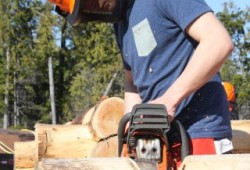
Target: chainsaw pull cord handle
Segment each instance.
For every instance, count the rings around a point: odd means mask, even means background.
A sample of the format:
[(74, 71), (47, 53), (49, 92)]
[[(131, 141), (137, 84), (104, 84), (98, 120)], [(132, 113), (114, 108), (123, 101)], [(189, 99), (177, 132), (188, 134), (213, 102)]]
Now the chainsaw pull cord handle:
[(181, 121), (179, 121), (175, 119), (174, 119), (172, 123), (172, 125), (178, 129), (180, 134), (181, 140), (181, 160), (183, 161), (185, 157), (189, 155), (190, 151), (188, 137), (186, 130), (185, 130), (180, 122)]
[(131, 111), (130, 113), (125, 114), (122, 118), (119, 123), (118, 130), (118, 134), (117, 132), (118, 138), (118, 156), (121, 156), (123, 146), (125, 134), (126, 127), (128, 122), (130, 121), (132, 115)]

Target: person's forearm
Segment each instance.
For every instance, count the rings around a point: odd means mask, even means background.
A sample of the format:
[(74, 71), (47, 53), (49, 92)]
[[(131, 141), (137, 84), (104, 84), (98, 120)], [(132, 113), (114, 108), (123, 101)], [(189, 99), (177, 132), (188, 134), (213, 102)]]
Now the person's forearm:
[(125, 103), (124, 114), (131, 112), (134, 105), (137, 104), (141, 103), (141, 99), (138, 94), (138, 93), (125, 92)]
[[(214, 46), (214, 42), (212, 38), (209, 40), (204, 41), (206, 42), (201, 42), (194, 53), (190, 61), (185, 69), (181, 75), (176, 81), (173, 85), (168, 91), (172, 94), (175, 94), (176, 97), (179, 98), (177, 103), (179, 103), (186, 97), (199, 88), (203, 85), (216, 74), (229, 55), (232, 49), (230, 42), (223, 42), (217, 43)], [(176, 95), (180, 94), (180, 96)]]
[(125, 97), (124, 95), (125, 105), (124, 112), (125, 114), (131, 112), (134, 105), (137, 104), (141, 103), (141, 99), (139, 95), (135, 86), (134, 85), (131, 73), (130, 71), (126, 71), (125, 69)]

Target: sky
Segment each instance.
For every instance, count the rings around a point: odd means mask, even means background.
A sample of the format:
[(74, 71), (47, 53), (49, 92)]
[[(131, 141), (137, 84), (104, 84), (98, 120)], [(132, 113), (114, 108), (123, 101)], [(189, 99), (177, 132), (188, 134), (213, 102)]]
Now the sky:
[[(229, 2), (229, 0), (205, 0), (207, 3), (214, 11), (216, 13), (223, 10), (223, 3), (225, 2)], [(249, 8), (250, 6), (250, 0), (231, 0), (236, 6), (242, 9), (245, 9), (247, 5)]]

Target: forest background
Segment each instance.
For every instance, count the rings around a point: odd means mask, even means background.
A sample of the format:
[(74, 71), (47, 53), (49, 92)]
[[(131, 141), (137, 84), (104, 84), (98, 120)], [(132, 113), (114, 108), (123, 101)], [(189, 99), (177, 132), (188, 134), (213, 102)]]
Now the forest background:
[[(124, 78), (121, 58), (116, 43), (111, 24), (97, 23), (98, 22), (85, 24), (74, 27), (68, 25), (64, 19), (53, 12), (54, 7), (48, 3), (43, 3), (39, 0), (16, 0), (8, 1), (0, 0), (0, 97), (0, 126), (5, 129), (10, 128), (20, 129), (25, 128), (33, 129), (36, 123), (63, 124), (79, 115), (83, 113), (99, 101), (102, 96), (114, 96), (123, 98), (124, 88)], [(216, 14), (228, 30), (233, 40), (235, 47), (234, 51), (221, 70), (221, 74), (224, 81), (228, 81), (235, 85), (238, 96), (237, 101), (239, 109), (239, 115), (240, 119), (250, 119), (250, 12), (250, 6), (243, 9), (238, 7), (232, 2), (224, 2), (224, 9)]]

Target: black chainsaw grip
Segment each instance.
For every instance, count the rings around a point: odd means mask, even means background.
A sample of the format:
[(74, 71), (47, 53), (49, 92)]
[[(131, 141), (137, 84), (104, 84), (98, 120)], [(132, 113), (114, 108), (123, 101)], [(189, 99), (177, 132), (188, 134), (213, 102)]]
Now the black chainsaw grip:
[(188, 137), (186, 130), (184, 129), (182, 125), (178, 120), (174, 119), (172, 123), (173, 126), (178, 129), (180, 134), (181, 140), (181, 160), (183, 161), (185, 157), (189, 155), (190, 151)]
[(127, 123), (130, 121), (132, 114), (133, 113), (129, 113), (125, 114), (122, 118), (119, 123), (118, 130), (118, 134), (117, 132), (118, 138), (118, 155), (120, 158), (122, 151), (123, 146), (125, 139), (125, 135), (126, 137), (125, 132)]

